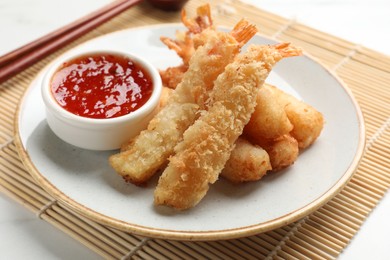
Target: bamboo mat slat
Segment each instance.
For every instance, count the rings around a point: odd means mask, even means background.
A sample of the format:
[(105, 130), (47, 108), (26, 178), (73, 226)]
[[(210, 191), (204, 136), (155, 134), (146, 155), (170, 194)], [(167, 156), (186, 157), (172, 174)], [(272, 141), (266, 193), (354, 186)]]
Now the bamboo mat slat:
[[(338, 256), (357, 232), (367, 217), (390, 187), (390, 89), (388, 85), (390, 81), (390, 57), (306, 26), (295, 21), (286, 19), (237, 1), (219, 1), (212, 1), (213, 16), (217, 25), (233, 26), (242, 16), (256, 24), (262, 34), (281, 40), (287, 40), (302, 47), (345, 81), (360, 105), (365, 118), (366, 131), (366, 144), (365, 153), (355, 174), (345, 188), (331, 200), (317, 211), (296, 222), (274, 230), (253, 236), (223, 241), (192, 242), (188, 241), (173, 241), (141, 237), (104, 226), (74, 212), (60, 202), (55, 200), (38, 185), (25, 169), (19, 157), (13, 140), (14, 124), (14, 114), (21, 96), (32, 80), (47, 63), (66, 50), (94, 37), (118, 30), (139, 26), (179, 21), (179, 13), (168, 13), (151, 8), (146, 2), (125, 12), (74, 42), (0, 85), (0, 191), (24, 206), (43, 220), (61, 230), (95, 252), (108, 259), (235, 259), (240, 258), (259, 259), (333, 259)], [(207, 2), (202, 0), (191, 0), (186, 7), (189, 16), (199, 4)], [(230, 9), (222, 8), (228, 4)]]

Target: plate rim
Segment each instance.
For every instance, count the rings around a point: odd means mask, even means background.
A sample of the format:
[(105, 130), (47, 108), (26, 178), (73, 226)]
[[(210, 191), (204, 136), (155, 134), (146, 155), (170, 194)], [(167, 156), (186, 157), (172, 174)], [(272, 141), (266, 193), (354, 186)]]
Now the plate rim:
[[(344, 82), (337, 74), (326, 67), (323, 62), (304, 51), (304, 55), (319, 65), (336, 80), (346, 93), (351, 101), (356, 112), (358, 122), (359, 138), (357, 148), (353, 159), (341, 178), (323, 194), (314, 200), (304, 206), (275, 219), (252, 225), (230, 229), (202, 231), (181, 231), (143, 226), (126, 222), (97, 212), (83, 205), (72, 199), (58, 189), (39, 172), (36, 168), (23, 144), (19, 129), (20, 127), (19, 122), (23, 105), (33, 84), (47, 67), (58, 58), (54, 59), (42, 68), (25, 90), (16, 108), (14, 120), (14, 140), (17, 151), (21, 160), (29, 173), (45, 191), (57, 201), (64, 204), (66, 207), (100, 224), (114, 228), (137, 235), (154, 238), (189, 241), (208, 241), (226, 239), (231, 239), (249, 236), (272, 230), (292, 223), (304, 217), (317, 210), (336, 195), (348, 182), (355, 172), (363, 156), (366, 144), (364, 118), (361, 109), (351, 91)], [(183, 26), (179, 23), (164, 23), (162, 24), (148, 25), (119, 30), (114, 32), (101, 35), (88, 40), (70, 49), (59, 55), (59, 57), (65, 54), (72, 50), (99, 38), (114, 34), (135, 30), (166, 27)], [(272, 37), (258, 33), (259, 36), (272, 41), (281, 42)], [(230, 27), (221, 26), (226, 28)]]

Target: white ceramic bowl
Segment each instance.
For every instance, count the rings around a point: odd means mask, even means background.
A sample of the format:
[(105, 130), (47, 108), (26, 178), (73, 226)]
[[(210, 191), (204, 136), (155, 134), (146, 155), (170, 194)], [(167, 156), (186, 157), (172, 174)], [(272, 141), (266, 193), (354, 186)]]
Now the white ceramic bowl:
[[(52, 63), (47, 70), (43, 78), (41, 92), (46, 109), (46, 114), (48, 125), (57, 136), (66, 142), (81, 148), (93, 150), (111, 150), (120, 148), (122, 144), (138, 134), (141, 131), (146, 128), (148, 123), (154, 115), (161, 95), (162, 85), (158, 70), (147, 61), (131, 53), (108, 50), (95, 51), (73, 54), (65, 54)], [(50, 83), (54, 74), (62, 65), (65, 61), (69, 61), (80, 56), (88, 55), (99, 53), (121, 55), (127, 57), (143, 68), (150, 75), (153, 82), (153, 91), (148, 101), (142, 106), (136, 110), (128, 114), (118, 117), (99, 119), (83, 117), (74, 114), (66, 110), (58, 104), (51, 92)]]

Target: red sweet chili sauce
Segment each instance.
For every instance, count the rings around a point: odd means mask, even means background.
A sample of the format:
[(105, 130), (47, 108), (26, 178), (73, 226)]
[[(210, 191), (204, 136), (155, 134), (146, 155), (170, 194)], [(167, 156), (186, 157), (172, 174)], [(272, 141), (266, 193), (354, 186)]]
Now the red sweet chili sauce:
[(139, 65), (127, 57), (115, 54), (93, 54), (91, 55), (81, 56), (62, 64), (60, 68), (54, 75), (51, 82), (51, 91), (58, 104), (71, 113), (84, 117), (100, 119), (118, 117), (127, 114), (136, 110), (145, 104), (152, 94), (153, 88), (153, 83), (150, 75)]

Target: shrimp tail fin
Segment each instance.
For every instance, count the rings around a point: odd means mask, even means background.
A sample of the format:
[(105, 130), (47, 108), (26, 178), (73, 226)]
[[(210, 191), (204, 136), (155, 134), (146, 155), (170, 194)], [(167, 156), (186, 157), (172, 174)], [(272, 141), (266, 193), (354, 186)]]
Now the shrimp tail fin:
[(291, 44), (287, 42), (282, 42), (284, 43), (281, 43), (274, 45), (274, 47), (282, 56), (283, 57), (289, 57), (298, 56), (302, 55), (302, 49), (292, 46)]
[(192, 19), (188, 19), (187, 16), (185, 9), (182, 9), (181, 14), (181, 19), (183, 24), (188, 28), (189, 32), (196, 34), (200, 33), (201, 32), (205, 29), (211, 27), (213, 23), (211, 16), (211, 12), (209, 3), (201, 6), (200, 5), (197, 9), (197, 15), (196, 17)]
[(162, 36), (161, 35), (160, 39), (169, 49), (173, 50), (178, 53), (181, 51), (182, 51), (182, 46), (180, 46), (181, 44), (179, 42), (172, 39), (168, 37)]
[(258, 31), (255, 25), (254, 24), (250, 24), (247, 20), (243, 19), (238, 22), (230, 33), (237, 41), (241, 47), (249, 41)]

